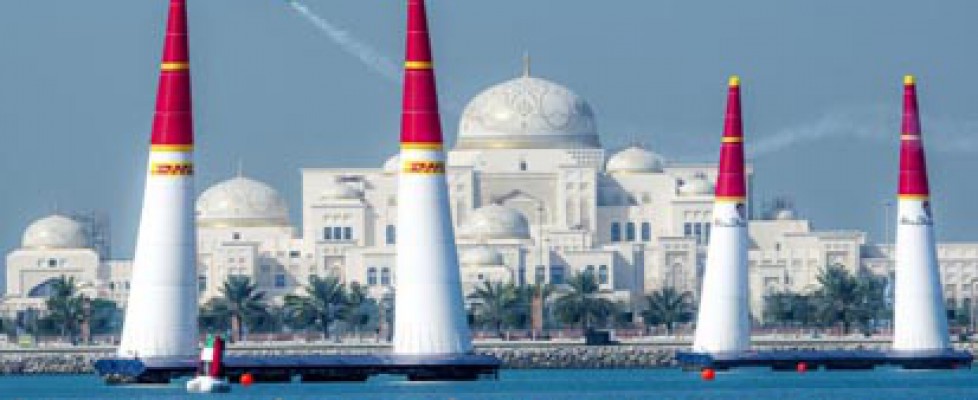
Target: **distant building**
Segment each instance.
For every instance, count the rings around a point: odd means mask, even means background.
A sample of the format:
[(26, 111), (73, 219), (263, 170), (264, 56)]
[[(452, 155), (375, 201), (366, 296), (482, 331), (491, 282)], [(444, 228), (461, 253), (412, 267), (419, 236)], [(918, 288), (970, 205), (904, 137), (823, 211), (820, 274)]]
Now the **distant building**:
[[(469, 103), (461, 118), (455, 148), (449, 151), (448, 182), (465, 292), (486, 281), (563, 284), (573, 273), (593, 272), (606, 295), (641, 310), (643, 295), (664, 286), (697, 294), (710, 234), (716, 165), (672, 161), (637, 145), (611, 153), (601, 146), (597, 120), (588, 102), (563, 86), (526, 75), (486, 89)], [(299, 291), (311, 276), (331, 275), (366, 286), (377, 297), (394, 293), (397, 198), (397, 156), (374, 168), (303, 168), (301, 227), (291, 226), (286, 200), (271, 186), (239, 175), (205, 190), (197, 200), (200, 302), (220, 295), (221, 284), (231, 275), (247, 276), (274, 299)], [(756, 318), (761, 318), (764, 294), (782, 290), (807, 291), (817, 288), (816, 276), (825, 265), (836, 264), (855, 272), (864, 271), (886, 275), (892, 271), (891, 246), (868, 243), (864, 231), (813, 231), (811, 222), (797, 217), (788, 202), (777, 202), (749, 224), (751, 308)], [(74, 276), (89, 292), (124, 303), (129, 285), (130, 262), (107, 260), (92, 248), (93, 237), (80, 222), (54, 215), (32, 224), (25, 234), (24, 244), (7, 255), (5, 309), (10, 313), (43, 305), (45, 283), (62, 274)], [(939, 254), (948, 303), (970, 303), (978, 292), (978, 243), (939, 244)]]

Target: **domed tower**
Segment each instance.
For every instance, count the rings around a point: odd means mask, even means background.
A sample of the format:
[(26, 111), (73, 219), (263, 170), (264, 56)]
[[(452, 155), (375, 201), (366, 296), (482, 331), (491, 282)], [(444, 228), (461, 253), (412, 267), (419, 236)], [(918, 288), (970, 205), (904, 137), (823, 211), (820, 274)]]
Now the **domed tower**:
[(602, 167), (604, 160), (604, 151), (601, 147), (595, 115), (591, 106), (584, 98), (560, 84), (531, 75), (527, 66), (522, 76), (492, 86), (475, 96), (465, 107), (459, 122), (457, 143), (449, 155), (449, 165), (454, 166), (468, 166), (481, 171), (500, 172), (553, 171), (563, 165)]

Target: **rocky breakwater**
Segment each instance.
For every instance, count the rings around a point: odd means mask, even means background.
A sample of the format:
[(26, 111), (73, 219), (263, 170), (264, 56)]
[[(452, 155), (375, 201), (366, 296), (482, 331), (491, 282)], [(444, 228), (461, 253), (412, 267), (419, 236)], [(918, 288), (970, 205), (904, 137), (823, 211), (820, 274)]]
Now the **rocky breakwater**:
[(529, 347), (480, 347), (477, 351), (481, 353), (494, 356), (500, 359), (503, 363), (504, 368), (511, 369), (621, 369), (644, 368), (659, 368), (675, 366), (674, 358), (675, 350), (660, 347), (623, 345), (613, 346), (596, 346), (568, 345), (566, 346)]
[(5, 355), (0, 358), (0, 375), (27, 375), (50, 374), (89, 374), (94, 372), (93, 367), (94, 361), (101, 357), (101, 355), (91, 354), (66, 354), (44, 353), (42, 354), (25, 354)]

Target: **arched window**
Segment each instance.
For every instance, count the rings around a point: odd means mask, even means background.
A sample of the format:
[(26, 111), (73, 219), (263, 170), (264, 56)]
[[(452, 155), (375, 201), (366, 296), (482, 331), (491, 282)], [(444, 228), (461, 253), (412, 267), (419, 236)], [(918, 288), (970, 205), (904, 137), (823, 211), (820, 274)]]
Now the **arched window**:
[(396, 227), (393, 225), (387, 225), (386, 230), (386, 244), (391, 245), (396, 244)]
[(629, 221), (626, 225), (626, 241), (635, 241), (636, 239), (636, 228), (634, 223)]
[(381, 285), (388, 286), (392, 285), (391, 284), (391, 272), (389, 267), (385, 267), (381, 269)]
[(367, 279), (367, 283), (369, 286), (373, 286), (377, 285), (377, 268), (373, 267), (369, 267), (371, 268), (368, 268)]
[(599, 269), (598, 270), (598, 283), (601, 284), (608, 284), (609, 282), (609, 270), (607, 265), (600, 265)]
[(621, 228), (620, 223), (616, 222), (612, 222), (610, 228), (610, 238), (611, 242), (617, 242), (621, 241)]
[(651, 241), (651, 223), (647, 222), (643, 222), (641, 226), (641, 240), (645, 242), (647, 242)]

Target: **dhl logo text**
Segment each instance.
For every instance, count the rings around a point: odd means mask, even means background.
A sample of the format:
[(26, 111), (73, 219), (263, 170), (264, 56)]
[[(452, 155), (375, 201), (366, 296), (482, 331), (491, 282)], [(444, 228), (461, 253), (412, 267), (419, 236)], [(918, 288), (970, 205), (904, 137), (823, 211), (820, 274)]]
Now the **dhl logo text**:
[(161, 162), (157, 163), (152, 163), (151, 174), (157, 176), (188, 176), (193, 175), (193, 164), (188, 162)]
[(443, 162), (433, 161), (413, 161), (404, 163), (403, 172), (415, 174), (441, 174), (445, 172), (445, 166)]

